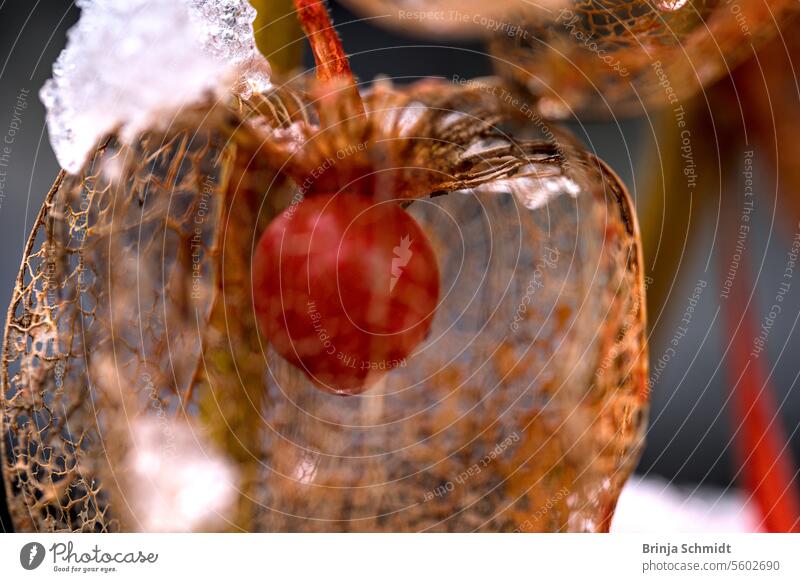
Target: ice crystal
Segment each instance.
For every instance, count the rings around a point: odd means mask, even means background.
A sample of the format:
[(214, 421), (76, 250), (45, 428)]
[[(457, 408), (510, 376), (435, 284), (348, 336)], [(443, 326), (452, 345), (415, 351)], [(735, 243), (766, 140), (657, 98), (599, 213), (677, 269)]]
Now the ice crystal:
[(72, 174), (78, 172), (101, 136), (117, 130), (123, 140), (129, 140), (144, 129), (165, 127), (181, 108), (230, 89), (246, 97), (269, 86), (269, 66), (255, 47), (252, 27), (255, 11), (246, 0), (77, 0), (82, 12), (79, 22), (68, 32), (68, 44), (53, 66), (53, 78), (45, 83), (40, 95), (46, 107), (51, 142), (61, 165)]

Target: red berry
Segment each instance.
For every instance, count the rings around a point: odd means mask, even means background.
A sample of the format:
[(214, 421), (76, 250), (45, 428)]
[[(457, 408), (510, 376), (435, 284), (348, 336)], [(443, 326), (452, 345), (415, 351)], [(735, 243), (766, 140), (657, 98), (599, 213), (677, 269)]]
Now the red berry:
[(316, 195), (288, 208), (267, 227), (256, 248), (253, 268), (254, 302), (260, 327), (278, 353), (304, 371), (315, 384), (324, 389), (343, 394), (358, 394), (389, 369), (406, 365), (406, 359), (429, 332), (439, 295), (439, 274), (435, 255), (427, 238), (413, 218), (394, 202), (379, 202), (359, 194), (346, 193), (334, 195)]

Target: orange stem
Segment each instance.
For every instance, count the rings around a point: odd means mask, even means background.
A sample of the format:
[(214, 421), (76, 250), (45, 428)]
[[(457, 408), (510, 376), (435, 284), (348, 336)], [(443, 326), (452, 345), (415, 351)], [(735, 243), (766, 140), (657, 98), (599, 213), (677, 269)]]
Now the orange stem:
[[(752, 498), (761, 515), (763, 528), (769, 532), (798, 532), (800, 521), (800, 498), (796, 489), (794, 465), (787, 450), (787, 439), (781, 423), (772, 386), (769, 382), (763, 361), (750, 355), (755, 334), (753, 302), (748, 306), (744, 282), (732, 286), (731, 293), (725, 304), (725, 317), (729, 329), (733, 334), (728, 366), (731, 374), (733, 415), (738, 429), (736, 443), (742, 466), (741, 473), (744, 488), (752, 494)], [(746, 272), (745, 263), (741, 262), (740, 271)]]
[(330, 15), (324, 0), (294, 0), (298, 18), (305, 34), (310, 43), (316, 66), (316, 75), (318, 80), (325, 82), (338, 80), (343, 81), (348, 85), (348, 93), (357, 111), (364, 112), (364, 106), (358, 91), (357, 85), (347, 57), (338, 34), (333, 26)]
[(316, 65), (317, 78), (322, 81), (329, 81), (333, 79), (347, 79), (355, 86), (355, 81), (346, 55), (343, 49), (340, 38), (334, 28), (324, 0), (295, 0), (297, 14), (302, 27), (311, 45)]

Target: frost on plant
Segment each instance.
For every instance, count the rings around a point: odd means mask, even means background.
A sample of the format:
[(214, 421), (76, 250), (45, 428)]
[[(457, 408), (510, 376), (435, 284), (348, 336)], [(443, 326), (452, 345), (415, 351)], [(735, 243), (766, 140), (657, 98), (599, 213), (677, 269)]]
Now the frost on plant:
[(80, 21), (68, 32), (68, 44), (53, 66), (53, 78), (46, 82), (40, 95), (46, 107), (50, 138), (60, 164), (69, 172), (77, 173), (101, 136), (118, 129), (122, 140), (128, 140), (144, 129), (165, 127), (180, 108), (201, 100), (204, 96), (231, 89), (245, 97), (269, 87), (269, 65), (255, 47), (252, 28), (255, 11), (246, 0), (77, 0), (82, 11)]

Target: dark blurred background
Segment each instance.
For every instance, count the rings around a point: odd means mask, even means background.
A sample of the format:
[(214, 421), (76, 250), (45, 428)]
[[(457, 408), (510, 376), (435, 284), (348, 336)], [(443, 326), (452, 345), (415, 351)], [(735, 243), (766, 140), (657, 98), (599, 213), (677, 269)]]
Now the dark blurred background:
[[(715, 235), (715, 224), (710, 224), (706, 233), (685, 253), (664, 311), (650, 314), (651, 368), (661, 358), (684, 313), (697, 282), (707, 280), (686, 336), (680, 342), (673, 357), (653, 379), (651, 422), (645, 452), (639, 466), (639, 473), (657, 474), (673, 482), (730, 487), (735, 473), (732, 455), (731, 422), (725, 405), (730, 381), (721, 362), (723, 341), (718, 306), (718, 259), (727, 263), (736, 241)], [(78, 19), (79, 10), (68, 0), (0, 0), (0, 134), (6, 131), (18, 93), (25, 88), (29, 93), (22, 126), (13, 145), (5, 189), (0, 201), (0, 305), (8, 305), (24, 243), (40, 205), (59, 169), (50, 147), (38, 90), (51, 73), (51, 65), (66, 42), (66, 31)], [(365, 82), (383, 74), (401, 83), (424, 77), (465, 78), (490, 74), (492, 66), (480, 43), (429, 42), (376, 28), (334, 3), (333, 15), (356, 74)], [(609, 163), (624, 180), (638, 203), (646, 176), (643, 168), (645, 153), (655, 139), (651, 119), (644, 117), (600, 123), (567, 123), (592, 151)], [(800, 423), (800, 396), (794, 388), (800, 368), (799, 345), (793, 326), (800, 307), (800, 290), (792, 289), (784, 304), (783, 313), (770, 333), (767, 355), (775, 366), (772, 377), (788, 432), (792, 434), (795, 459), (800, 458), (800, 435), (794, 434)], [(755, 230), (747, 241), (750, 264), (757, 268), (765, 260), (756, 280), (765, 290), (759, 297), (759, 316), (766, 314), (782, 274), (793, 225), (781, 224), (782, 217), (771, 200), (755, 206)], [(10, 529), (5, 508), (1, 509), (4, 530)]]

